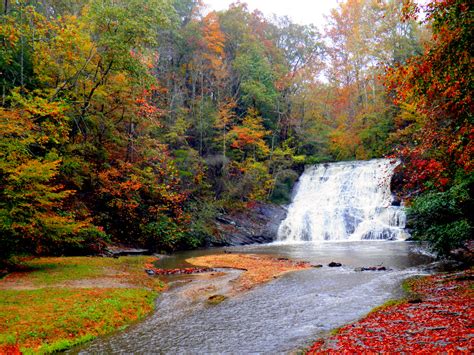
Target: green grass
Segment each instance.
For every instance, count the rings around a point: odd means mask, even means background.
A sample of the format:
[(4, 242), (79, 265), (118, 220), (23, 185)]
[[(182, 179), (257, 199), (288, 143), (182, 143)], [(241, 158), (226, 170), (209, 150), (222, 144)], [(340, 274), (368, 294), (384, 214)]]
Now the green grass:
[(48, 352), (66, 348), (97, 336), (111, 332), (128, 324), (144, 318), (153, 308), (153, 301), (157, 292), (141, 289), (64, 289), (47, 288), (36, 290), (20, 291), (6, 290), (0, 291), (0, 318), (2, 322), (0, 326), (0, 344), (14, 344), (18, 343), (22, 351), (33, 350), (43, 352)]
[(408, 295), (409, 295), (413, 292), (412, 290), (413, 286), (416, 282), (418, 280), (421, 278), (423, 278), (423, 276), (415, 276), (404, 280), (402, 283), (402, 288), (404, 292)]
[(47, 344), (43, 345), (39, 351), (36, 351), (29, 349), (22, 348), (22, 352), (26, 355), (27, 354), (35, 354), (39, 352), (47, 354), (57, 352), (64, 351), (71, 348), (88, 342), (96, 338), (92, 335), (85, 335), (85, 336), (71, 340), (61, 340), (57, 341), (52, 344)]
[(342, 327), (338, 327), (333, 329), (329, 332), (329, 336), (333, 336), (336, 335), (340, 332), (343, 327), (341, 326)]
[[(20, 290), (6, 289), (0, 290), (0, 354), (20, 350), (25, 353), (49, 353), (64, 350), (88, 341), (98, 336), (126, 328), (129, 325), (142, 319), (153, 310), (155, 299), (162, 284), (157, 279), (148, 277), (144, 272), (144, 264), (151, 261), (149, 257), (125, 257), (119, 258), (44, 258), (28, 261), (24, 265), (28, 272), (15, 273), (0, 281), (19, 284), (24, 283), (42, 288), (31, 290)], [(105, 271), (109, 271), (109, 279), (117, 278), (137, 288), (66, 288), (58, 285), (67, 281), (89, 279), (103, 276)]]
[(389, 308), (406, 302), (406, 299), (404, 298), (400, 299), (391, 299), (387, 301), (381, 305), (374, 308), (368, 313), (368, 315), (373, 313), (378, 312), (387, 308)]
[(422, 295), (414, 291), (414, 285), (422, 279), (427, 278), (423, 276), (414, 276), (403, 281), (402, 284), (402, 288), (404, 291), (406, 295), (404, 299), (405, 301), (412, 302), (419, 302), (423, 299)]
[(46, 286), (68, 281), (101, 277), (112, 270), (115, 272), (138, 272), (143, 273), (143, 266), (149, 257), (142, 256), (140, 257), (123, 257), (118, 259), (94, 257), (70, 257), (42, 258), (30, 260), (22, 263), (26, 273), (28, 273), (28, 280), (36, 285)]

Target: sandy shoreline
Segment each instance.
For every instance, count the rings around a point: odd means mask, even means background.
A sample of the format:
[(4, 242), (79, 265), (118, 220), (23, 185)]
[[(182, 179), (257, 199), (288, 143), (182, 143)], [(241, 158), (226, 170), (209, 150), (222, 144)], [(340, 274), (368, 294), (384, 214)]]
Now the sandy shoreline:
[(311, 268), (310, 263), (294, 261), (284, 258), (276, 258), (262, 255), (246, 254), (221, 254), (219, 255), (211, 255), (192, 258), (185, 260), (190, 264), (201, 267), (218, 268), (231, 268), (245, 271), (235, 280), (233, 287), (233, 293), (241, 292), (249, 290), (259, 285), (281, 276), (287, 273)]

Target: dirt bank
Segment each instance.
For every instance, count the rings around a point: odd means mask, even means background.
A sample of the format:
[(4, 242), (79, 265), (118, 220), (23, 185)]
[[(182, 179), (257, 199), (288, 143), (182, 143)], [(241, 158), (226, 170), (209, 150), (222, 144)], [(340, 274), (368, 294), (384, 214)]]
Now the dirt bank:
[(245, 254), (222, 254), (220, 255), (214, 255), (192, 258), (185, 260), (191, 264), (202, 267), (219, 268), (231, 268), (244, 270), (244, 272), (235, 282), (233, 288), (235, 292), (239, 292), (248, 290), (258, 285), (289, 272), (310, 268), (312, 266), (309, 263), (292, 261), (287, 259), (280, 259), (268, 256)]

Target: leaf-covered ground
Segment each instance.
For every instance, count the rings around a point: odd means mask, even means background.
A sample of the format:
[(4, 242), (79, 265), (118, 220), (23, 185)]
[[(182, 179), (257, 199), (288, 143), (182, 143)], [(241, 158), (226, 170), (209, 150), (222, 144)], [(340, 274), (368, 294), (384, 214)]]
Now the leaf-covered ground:
[(473, 285), (474, 271), (467, 271), (452, 274), (438, 275), (412, 280), (409, 283), (412, 294), (408, 299), (376, 310), (363, 319), (340, 329), (336, 335), (317, 341), (308, 352), (308, 354), (343, 354), (366, 353), (403, 353), (408, 354), (461, 353), (470, 354), (474, 353), (474, 324)]
[(285, 273), (310, 268), (310, 263), (293, 261), (286, 259), (279, 259), (267, 256), (247, 254), (221, 254), (217, 255), (204, 256), (188, 259), (186, 261), (196, 266), (214, 268), (231, 268), (240, 269), (246, 271), (238, 278), (234, 288), (235, 291), (244, 291), (252, 288), (259, 284), (264, 283)]
[(143, 269), (145, 264), (152, 260), (148, 257), (123, 257), (119, 259), (75, 257), (73, 258), (46, 258), (34, 259), (24, 263), (24, 271), (13, 273), (0, 280), (0, 354), (12, 354), (19, 351), (47, 353), (68, 348), (76, 344), (82, 343), (100, 335), (106, 334), (122, 328), (142, 318), (152, 311), (157, 292), (162, 286), (158, 279), (147, 277)]

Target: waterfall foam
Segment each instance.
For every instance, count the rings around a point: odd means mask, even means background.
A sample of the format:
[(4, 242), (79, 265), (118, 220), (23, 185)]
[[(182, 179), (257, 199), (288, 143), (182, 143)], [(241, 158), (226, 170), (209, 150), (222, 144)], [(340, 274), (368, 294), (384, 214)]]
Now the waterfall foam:
[(277, 240), (290, 243), (303, 241), (346, 240), (403, 240), (407, 238), (408, 234), (405, 229), (406, 218), (403, 207), (395, 206), (393, 197), (390, 190), (390, 181), (398, 162), (387, 159), (376, 159), (368, 161), (360, 161), (323, 164), (308, 167), (300, 178), (295, 190), (293, 201), (289, 207), (286, 219), (280, 224)]

